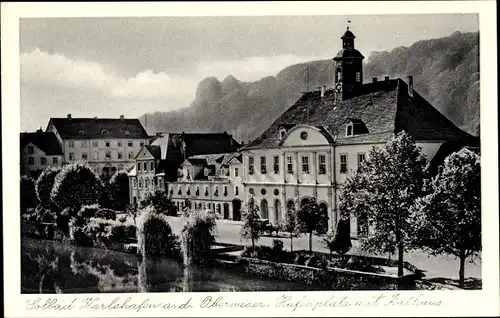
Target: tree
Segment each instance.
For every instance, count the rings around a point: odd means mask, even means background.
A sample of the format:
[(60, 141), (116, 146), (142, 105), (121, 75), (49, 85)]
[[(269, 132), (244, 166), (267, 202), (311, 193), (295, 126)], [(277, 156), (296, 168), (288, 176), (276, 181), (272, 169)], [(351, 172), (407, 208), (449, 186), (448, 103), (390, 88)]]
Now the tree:
[(320, 213), (319, 207), (314, 198), (307, 203), (302, 206), (299, 210), (297, 214), (298, 221), (300, 229), (304, 232), (309, 233), (309, 251), (312, 251), (312, 236), (313, 232), (317, 230), (324, 225), (324, 221), (325, 216), (321, 211)]
[(21, 210), (24, 213), (27, 209), (31, 208), (35, 208), (37, 205), (37, 198), (35, 186), (35, 181), (31, 178), (27, 176), (21, 176), (20, 184), (20, 188)]
[(142, 259), (149, 255), (156, 256), (164, 256), (170, 258), (176, 258), (180, 257), (180, 244), (178, 236), (173, 233), (166, 216), (158, 213), (154, 211), (152, 206), (148, 206), (141, 210), (137, 222), (138, 253), (142, 256)]
[(214, 215), (208, 211), (196, 211), (189, 214), (184, 220), (181, 232), (181, 240), (184, 257), (184, 265), (199, 264), (204, 264), (210, 260), (211, 252), (211, 247), (215, 242), (215, 237), (216, 223)]
[(369, 153), (368, 158), (357, 173), (347, 178), (342, 188), (339, 199), (342, 213), (352, 214), (358, 218), (364, 220), (366, 227), (373, 227), (375, 231), (367, 231), (360, 238), (361, 248), (369, 252), (392, 253), (398, 252), (398, 275), (403, 276), (403, 253), (411, 248), (411, 241), (415, 233), (415, 227), (411, 220), (411, 209), (418, 197), (422, 195), (422, 187), (424, 183), (426, 160), (420, 149), (406, 132), (402, 132), (390, 139), (383, 148), (374, 147)]
[(250, 239), (252, 244), (253, 249), (255, 246), (255, 242), (259, 239), (261, 234), (260, 219), (259, 208), (256, 203), (253, 195), (248, 202), (246, 209), (243, 213), (242, 217), (243, 221), (241, 230), (240, 234), (243, 239)]
[(297, 212), (295, 208), (295, 204), (288, 206), (287, 209), (285, 218), (282, 222), (281, 226), (282, 230), (290, 234), (290, 250), (293, 254), (293, 240), (294, 236), (300, 236), (300, 229), (298, 219)]
[(131, 203), (133, 204), (128, 204), (126, 207), (126, 213), (132, 217), (134, 221), (134, 224), (136, 224), (136, 219), (138, 214), (139, 208), (137, 204), (135, 203)]
[(61, 171), (61, 167), (48, 167), (40, 174), (36, 182), (35, 188), (38, 201), (41, 206), (46, 209), (53, 209), (54, 205), (51, 198), (51, 193), (54, 183), (56, 175)]
[(83, 205), (91, 205), (97, 203), (103, 191), (104, 187), (103, 183), (93, 169), (85, 163), (81, 162), (67, 165), (63, 167), (60, 173), (56, 176), (51, 193), (51, 198), (54, 202), (61, 210), (68, 209), (71, 216), (77, 213)]
[(332, 252), (334, 251), (343, 256), (349, 251), (352, 246), (350, 234), (350, 225), (349, 216), (345, 215), (338, 221), (335, 233), (329, 231), (327, 235), (323, 240), (324, 245)]
[(480, 177), (480, 157), (471, 152), (465, 151), (460, 153), (453, 153), (445, 159), (443, 169), (438, 175), (433, 178), (429, 185), (430, 193), (417, 201), (415, 208), (415, 213), (419, 230), (417, 243), (434, 255), (445, 254), (452, 255), (460, 259), (459, 278), (459, 287), (464, 288), (464, 270), (465, 260), (469, 257), (473, 259), (481, 250), (481, 200)]
[(144, 209), (148, 206), (152, 206), (157, 213), (165, 214), (168, 215), (173, 216), (177, 215), (177, 208), (173, 202), (170, 197), (166, 192), (160, 190), (156, 190), (152, 193), (148, 193), (145, 198), (141, 201), (139, 205), (140, 209)]
[(129, 201), (129, 183), (128, 172), (122, 170), (115, 173), (111, 178), (108, 185), (109, 187), (109, 195), (112, 202), (113, 208), (120, 211), (125, 211), (127, 205)]

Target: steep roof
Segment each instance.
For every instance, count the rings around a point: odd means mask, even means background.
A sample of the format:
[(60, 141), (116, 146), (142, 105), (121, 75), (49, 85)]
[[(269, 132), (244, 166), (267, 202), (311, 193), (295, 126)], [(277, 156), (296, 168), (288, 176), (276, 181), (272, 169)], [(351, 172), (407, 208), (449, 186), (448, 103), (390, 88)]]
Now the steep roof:
[(155, 159), (161, 159), (161, 147), (158, 145), (145, 145), (145, 147), (151, 154)]
[[(461, 130), (423, 98), (413, 89), (413, 97), (409, 96), (407, 83), (400, 79), (395, 79), (362, 85), (355, 96), (345, 100), (335, 98), (336, 94), (334, 90), (327, 90), (324, 96), (318, 91), (304, 93), (294, 104), (278, 117), (274, 123), (258, 137), (245, 146), (241, 150), (261, 148), (276, 148), (279, 144), (278, 130), (282, 125), (299, 124), (307, 124), (318, 127), (322, 127), (331, 134), (336, 144), (369, 143), (378, 143), (387, 141), (393, 134), (405, 130), (417, 140), (461, 141), (467, 144), (476, 142), (477, 138)], [(345, 136), (345, 127), (347, 119), (353, 119), (363, 122), (368, 130), (368, 134), (349, 136)]]
[(138, 119), (130, 119), (98, 118), (51, 118), (49, 122), (49, 126), (52, 124), (63, 139), (90, 139), (113, 138), (131, 139), (142, 138), (147, 139), (150, 137)]
[(53, 132), (36, 132), (32, 133), (20, 133), (20, 144), (22, 149), (31, 142), (32, 143), (41, 150), (47, 155), (63, 155), (62, 150), (58, 140), (56, 136)]
[[(166, 180), (171, 181), (176, 180), (177, 176), (177, 170), (186, 159), (194, 156), (203, 155), (210, 155), (216, 157), (220, 157), (224, 154), (236, 152), (241, 145), (227, 133), (168, 133), (162, 141), (162, 158), (158, 170), (165, 172)], [(163, 148), (166, 148), (164, 157), (163, 154)], [(182, 146), (184, 141), (185, 147)]]

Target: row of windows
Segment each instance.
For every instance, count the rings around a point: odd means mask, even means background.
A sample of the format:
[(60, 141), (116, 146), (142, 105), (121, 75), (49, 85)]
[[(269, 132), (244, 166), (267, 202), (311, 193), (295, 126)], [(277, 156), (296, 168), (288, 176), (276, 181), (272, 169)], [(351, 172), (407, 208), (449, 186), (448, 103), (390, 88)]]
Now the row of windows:
[(142, 162), (138, 162), (137, 165), (137, 171), (139, 172), (143, 171), (144, 172), (148, 172), (148, 167), (149, 165), (149, 170), (150, 172), (154, 172), (155, 170), (155, 166), (154, 161), (146, 161)]
[[(28, 165), (35, 165), (35, 158), (33, 157), (29, 157), (28, 160)], [(45, 157), (40, 157), (40, 164), (43, 165), (47, 165), (47, 158)], [(59, 158), (57, 157), (53, 157), (52, 160), (52, 164), (55, 165), (59, 164)]]
[[(327, 173), (327, 166), (326, 155), (318, 155), (318, 175), (323, 175)], [(301, 155), (301, 172), (305, 174), (310, 174), (310, 155)], [(348, 164), (347, 154), (340, 154), (340, 173), (347, 173), (348, 169), (347, 170)], [(286, 161), (287, 173), (292, 174), (294, 173), (294, 165), (293, 156), (289, 155), (286, 157)], [(260, 156), (260, 168), (261, 174), (267, 174), (267, 160), (265, 156)], [(280, 169), (279, 156), (273, 156), (273, 170), (275, 174), (280, 174)], [(254, 172), (254, 157), (248, 157), (248, 172), (251, 176)], [(365, 160), (365, 154), (360, 152), (357, 156), (357, 161), (358, 169), (360, 169), (361, 165)]]
[[(114, 159), (112, 155), (112, 152), (108, 151), (106, 153), (105, 151), (104, 159), (106, 160), (110, 160)], [(92, 155), (92, 160), (99, 160), (100, 158), (99, 152), (93, 152)], [(68, 155), (69, 160), (77, 160), (76, 156), (73, 152), (69, 152)], [(87, 152), (83, 152), (82, 154), (81, 152), (81, 158), (77, 158), (84, 160), (88, 160), (88, 154)], [(124, 152), (118, 152), (117, 155), (117, 159), (122, 159), (124, 158), (123, 153)], [(134, 153), (130, 152), (128, 154), (128, 159), (133, 159), (134, 157)]]
[[(302, 155), (301, 158), (301, 169), (302, 173), (309, 174), (310, 172), (310, 155)], [(326, 164), (326, 155), (319, 155), (318, 158), (319, 163), (318, 166), (318, 174), (323, 175), (327, 173)], [(287, 170), (289, 174), (294, 174), (293, 157), (290, 155), (286, 156)], [(266, 156), (260, 156), (260, 168), (261, 174), (267, 174), (267, 160)], [(273, 170), (274, 174), (280, 174), (280, 163), (279, 156), (273, 156)], [(254, 157), (248, 157), (248, 172), (251, 176), (254, 172)]]
[[(201, 195), (200, 190), (200, 186), (196, 186), (195, 191), (194, 193), (191, 193), (191, 189), (190, 185), (186, 185), (185, 190), (186, 190), (185, 194), (187, 195), (191, 195), (193, 194), (197, 196)], [(219, 186), (215, 185), (213, 188), (213, 192), (212, 195), (217, 196), (220, 194), (219, 191)], [(210, 194), (209, 190), (209, 186), (205, 186), (204, 189), (204, 194), (205, 196), (209, 196)], [(178, 185), (177, 190), (177, 194), (179, 195), (183, 195), (182, 186)], [(222, 195), (227, 196), (228, 194), (228, 188), (227, 186), (223, 186), (223, 191)], [(237, 197), (239, 194), (239, 186), (235, 186), (234, 189), (234, 193)], [(172, 192), (171, 194), (173, 194), (173, 190), (174, 189), (169, 190)]]
[[(340, 154), (340, 173), (347, 173), (348, 171), (348, 155), (346, 154)], [(358, 153), (357, 156), (357, 164), (358, 170), (360, 170), (362, 164), (366, 159), (365, 153)]]
[[(84, 148), (88, 147), (88, 144), (87, 140), (82, 140), (80, 143), (80, 148)], [(68, 141), (68, 146), (69, 148), (73, 148), (75, 147), (75, 143), (73, 140), (69, 140), (71, 141)], [(98, 147), (99, 145), (99, 141), (97, 140), (93, 140), (92, 142), (92, 146), (94, 147)], [(124, 142), (120, 140), (116, 142), (117, 146), (118, 147), (122, 147)], [(108, 140), (109, 141), (105, 141), (105, 147), (109, 148), (110, 147), (112, 142)], [(130, 140), (126, 142), (128, 147), (133, 147), (133, 141)], [(144, 142), (142, 140), (140, 143), (140, 147), (144, 146)]]
[(155, 187), (162, 188), (161, 178), (137, 178), (139, 179), (133, 178), (133, 187), (135, 190), (138, 186), (139, 189), (146, 189), (151, 188), (149, 189), (154, 189)]
[[(195, 202), (193, 203), (189, 202), (187, 203), (189, 208), (194, 208), (199, 210), (203, 209), (207, 210), (211, 210), (214, 209), (217, 214), (221, 214), (222, 209), (222, 205), (221, 203), (217, 203), (205, 202), (206, 203), (199, 202)], [(183, 208), (184, 207), (186, 203), (177, 201), (178, 202), (174, 202), (179, 210)]]

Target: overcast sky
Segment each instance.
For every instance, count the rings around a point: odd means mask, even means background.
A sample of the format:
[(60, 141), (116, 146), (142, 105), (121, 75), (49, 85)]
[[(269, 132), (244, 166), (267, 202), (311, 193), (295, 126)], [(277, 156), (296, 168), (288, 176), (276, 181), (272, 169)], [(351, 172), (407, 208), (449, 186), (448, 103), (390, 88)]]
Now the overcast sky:
[[(347, 16), (297, 16), (283, 17), (260, 17), (90, 18), (66, 18), (20, 19), (21, 104), (21, 131), (32, 131), (41, 126), (45, 128), (50, 117), (65, 117), (69, 112), (75, 117), (118, 117), (122, 114), (132, 119), (148, 112), (172, 110), (188, 106), (194, 98), (198, 82), (207, 76), (215, 76), (221, 81), (230, 74), (243, 81), (253, 81), (269, 75), (275, 75), (286, 66), (310, 60), (332, 58), (341, 47), (340, 35), (345, 31)], [(367, 58), (372, 51), (390, 50), (399, 46), (408, 46), (419, 40), (447, 36), (456, 31), (469, 32), (478, 30), (478, 15), (388, 15), (384, 16), (351, 16), (351, 29), (356, 36), (356, 46)]]

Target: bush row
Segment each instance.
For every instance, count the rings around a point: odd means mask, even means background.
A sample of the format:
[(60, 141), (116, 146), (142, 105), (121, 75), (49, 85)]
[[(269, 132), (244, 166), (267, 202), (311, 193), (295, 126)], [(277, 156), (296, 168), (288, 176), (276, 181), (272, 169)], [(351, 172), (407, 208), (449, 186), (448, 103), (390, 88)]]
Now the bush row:
[(398, 289), (399, 280), (395, 277), (384, 276), (380, 276), (351, 272), (342, 272), (334, 270), (327, 270), (302, 266), (298, 266), (294, 264), (278, 263), (270, 261), (253, 259), (240, 261), (240, 265), (243, 266), (243, 271), (249, 275), (265, 278), (279, 279), (284, 280), (338, 290), (393, 290)]
[(376, 266), (371, 260), (370, 258), (344, 256), (336, 254), (329, 254), (318, 252), (303, 251), (289, 252), (283, 250), (283, 242), (280, 240), (273, 240), (273, 244), (272, 247), (261, 245), (251, 246), (247, 246), (242, 253), (241, 256), (247, 258), (252, 258), (269, 261), (276, 262), (300, 265), (323, 269), (328, 267), (333, 268), (338, 268), (375, 273), (383, 273), (384, 271), (380, 266)]

